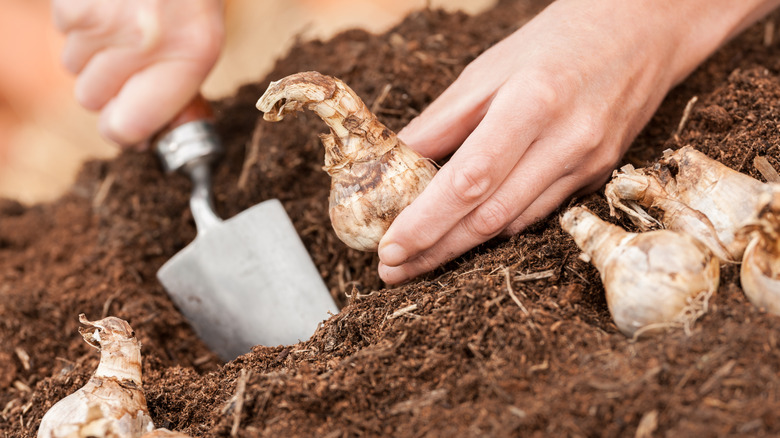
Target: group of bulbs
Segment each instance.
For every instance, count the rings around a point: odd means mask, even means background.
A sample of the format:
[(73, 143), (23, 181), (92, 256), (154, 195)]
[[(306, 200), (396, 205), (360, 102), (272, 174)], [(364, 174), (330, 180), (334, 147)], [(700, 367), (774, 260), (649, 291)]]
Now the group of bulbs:
[[(600, 272), (610, 312), (619, 330), (630, 337), (684, 320), (694, 304), (706, 299), (718, 289), (720, 263), (741, 263), (741, 281), (744, 292), (755, 305), (780, 315), (780, 185), (764, 183), (735, 171), (687, 146), (677, 151), (667, 151), (655, 166), (638, 170), (629, 165), (616, 172), (605, 190), (612, 214), (620, 209), (644, 232), (634, 234), (601, 219), (583, 207), (573, 207), (561, 216), (561, 224)], [(315, 72), (302, 72), (271, 83), (257, 104), (267, 121), (281, 121), (287, 114), (306, 109), (315, 112), (330, 127), (330, 133), (319, 136), (325, 148), (325, 171), (332, 177), (329, 213), (336, 235), (350, 247), (372, 252), (396, 216), (420, 194), (437, 172), (435, 164), (412, 150), (376, 118), (352, 89), (338, 79)], [(87, 342), (101, 351), (101, 362), (87, 385), (55, 404), (42, 419), (38, 438), (149, 438), (160, 437), (181, 438), (187, 435), (153, 427), (141, 386), (140, 344), (128, 323), (112, 316), (92, 323), (80, 314), (80, 322), (88, 327), (80, 331)], [(661, 211), (660, 220), (648, 213), (650, 209)]]
[[(614, 216), (616, 208), (626, 213), (643, 232), (631, 233), (603, 221), (583, 207), (574, 207), (562, 216), (561, 223), (600, 272), (605, 287), (609, 309), (618, 328), (626, 335), (632, 336), (686, 320), (718, 289), (720, 263), (742, 263), (741, 278), (744, 292), (755, 305), (780, 315), (780, 224), (777, 217), (780, 210), (780, 185), (767, 184), (735, 171), (689, 147), (676, 151), (667, 151), (658, 164), (647, 169), (622, 168), (606, 187), (606, 195)], [(332, 177), (329, 214), (337, 236), (351, 248), (372, 252), (396, 216), (420, 194), (437, 172), (436, 165), (408, 147), (377, 119), (354, 92), (341, 80), (315, 72), (302, 72), (272, 82), (257, 104), (267, 121), (277, 121), (304, 109), (314, 111), (329, 127), (331, 132), (320, 136), (325, 149), (325, 170)], [(661, 211), (660, 221), (644, 209)]]
[[(617, 209), (626, 213), (643, 232), (631, 233), (603, 221), (585, 208), (575, 206), (562, 216), (561, 223), (600, 272), (605, 287), (609, 309), (618, 328), (626, 335), (633, 336), (689, 318), (696, 305), (706, 305), (706, 299), (718, 289), (720, 263), (742, 263), (741, 280), (743, 289), (752, 303), (780, 315), (780, 222), (780, 185), (764, 183), (735, 171), (688, 146), (676, 151), (667, 151), (659, 163), (650, 168), (635, 169), (629, 165), (615, 173), (605, 192), (613, 215)], [(267, 121), (277, 121), (304, 109), (314, 111), (329, 127), (331, 132), (320, 136), (325, 149), (325, 170), (332, 177), (329, 212), (336, 235), (351, 248), (373, 252), (394, 218), (421, 193), (436, 173), (436, 165), (408, 147), (377, 119), (354, 92), (341, 80), (315, 72), (302, 72), (272, 82), (257, 104)], [(661, 218), (657, 219), (644, 209), (661, 211)]]
[[(562, 216), (561, 224), (599, 271), (605, 289), (608, 307), (619, 330), (628, 336), (635, 336), (648, 330), (684, 320), (695, 303), (701, 303), (700, 296), (708, 297), (718, 289), (720, 263), (741, 263), (741, 282), (744, 293), (753, 304), (775, 314), (780, 314), (780, 185), (762, 182), (727, 167), (690, 147), (684, 147), (676, 151), (666, 151), (660, 161), (652, 167), (636, 169), (628, 165), (615, 172), (604, 190), (613, 215), (620, 209), (643, 233), (631, 233), (600, 219), (583, 207), (573, 207)], [(658, 211), (659, 219), (648, 212)]]

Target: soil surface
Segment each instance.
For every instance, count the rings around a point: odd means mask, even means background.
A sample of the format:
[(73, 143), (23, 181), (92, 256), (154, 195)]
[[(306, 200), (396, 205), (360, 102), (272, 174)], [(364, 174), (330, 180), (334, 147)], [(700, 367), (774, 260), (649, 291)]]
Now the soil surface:
[[(490, 241), (433, 273), (400, 287), (385, 288), (376, 275), (377, 256), (350, 250), (335, 237), (326, 214), (329, 183), (317, 134), (327, 129), (311, 112), (277, 124), (264, 123), (254, 105), (270, 81), (300, 71), (315, 70), (341, 78), (353, 88), (391, 129), (400, 129), (447, 87), (473, 58), (525, 22), (543, 6), (542, 2), (502, 1), (494, 9), (474, 17), (428, 10), (412, 14), (383, 36), (350, 30), (327, 42), (298, 43), (265, 80), (240, 88), (234, 96), (216, 103), (218, 129), (228, 151), (214, 176), (218, 212), (226, 218), (268, 198), (281, 199), (342, 311), (325, 322), (310, 340), (292, 346), (260, 347), (229, 363), (222, 363), (196, 337), (154, 277), (158, 268), (196, 236), (188, 207), (190, 184), (182, 175), (164, 176), (151, 154), (128, 152), (111, 161), (88, 162), (69, 193), (51, 204), (24, 206), (8, 200), (0, 202), (0, 427), (6, 436), (34, 436), (43, 413), (57, 401), (86, 383), (99, 357), (77, 334), (79, 312), (93, 320), (110, 314), (128, 320), (144, 345), (144, 389), (155, 424), (199, 436), (229, 436), (237, 423), (237, 436), (738, 436), (780, 435), (779, 318), (751, 306), (740, 289), (738, 265), (723, 265), (721, 286), (689, 333), (677, 328), (639, 342), (622, 336), (611, 321), (597, 271), (578, 257), (579, 251), (553, 215), (513, 238)], [(780, 38), (773, 36), (777, 14), (757, 24), (717, 53), (671, 93), (624, 159), (639, 167), (659, 158), (664, 149), (691, 145), (739, 171), (762, 179), (752, 162), (758, 154), (780, 169)], [(605, 219), (610, 215), (602, 192), (571, 201), (588, 206)], [(681, 133), (674, 135), (686, 104), (694, 95), (699, 97)], [(626, 218), (612, 218), (613, 222), (631, 228)]]

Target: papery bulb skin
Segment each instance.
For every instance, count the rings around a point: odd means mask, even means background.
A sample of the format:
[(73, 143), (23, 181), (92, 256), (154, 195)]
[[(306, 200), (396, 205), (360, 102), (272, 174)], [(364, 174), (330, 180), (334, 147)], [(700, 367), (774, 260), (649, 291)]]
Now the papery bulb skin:
[(264, 120), (281, 121), (286, 114), (308, 109), (318, 114), (330, 128), (330, 133), (319, 136), (325, 148), (325, 169), (332, 179), (329, 201), (329, 213), (335, 233), (347, 246), (364, 251), (376, 251), (380, 240), (396, 216), (421, 193), (436, 173), (436, 165), (407, 146), (372, 114), (359, 97), (348, 86), (338, 79), (315, 72), (302, 72), (271, 83), (256, 105), (264, 114)]
[(101, 358), (97, 369), (86, 385), (53, 405), (44, 416), (38, 431), (38, 438), (64, 438), (109, 437), (122, 438), (137, 437), (154, 429), (142, 390), (140, 342), (136, 338), (133, 330), (127, 322), (115, 317), (108, 317), (91, 323), (82, 313), (79, 317), (81, 323), (88, 327), (79, 329), (86, 342), (100, 350)]
[(761, 238), (755, 237), (749, 244), (745, 251), (740, 273), (742, 290), (753, 305), (776, 315), (780, 315), (780, 270), (776, 263), (768, 263), (767, 259), (777, 259), (778, 255), (775, 251), (771, 253), (766, 251), (761, 242)]
[(570, 234), (579, 248), (584, 252), (595, 267), (600, 270), (605, 266), (625, 240), (633, 238), (636, 233), (630, 233), (618, 226), (602, 220), (585, 207), (572, 207), (564, 213), (560, 220), (563, 230)]
[(723, 261), (732, 262), (738, 262), (741, 257), (741, 249), (735, 249), (733, 254), (721, 241), (718, 232), (708, 217), (699, 211), (692, 208), (680, 201), (671, 197), (662, 186), (658, 178), (644, 169), (634, 169), (631, 165), (626, 165), (618, 171), (614, 171), (612, 179), (605, 188), (605, 195), (610, 206), (610, 212), (614, 216), (615, 207), (627, 214), (634, 224), (644, 231), (656, 229), (659, 224), (656, 219), (640, 208), (631, 208), (630, 202), (634, 202), (642, 207), (658, 209), (662, 212), (661, 223), (665, 228), (691, 235), (708, 247), (713, 254)]
[(761, 193), (766, 190), (765, 183), (734, 170), (690, 147), (690, 145), (674, 151), (667, 151), (659, 163), (664, 171), (659, 173), (661, 181), (671, 197), (704, 214), (711, 222), (717, 232), (719, 239), (736, 261), (740, 260), (748, 242), (747, 238), (737, 231), (754, 218), (758, 210), (757, 201)]
[(612, 178), (605, 188), (605, 196), (609, 204), (611, 217), (615, 215), (616, 208), (627, 214), (634, 224), (644, 231), (655, 229), (659, 225), (658, 221), (643, 210), (635, 207), (632, 202), (649, 209), (656, 199), (667, 196), (658, 179), (644, 169), (636, 169), (628, 163), (619, 170), (613, 171)]
[(740, 273), (742, 289), (752, 304), (773, 314), (780, 315), (780, 185), (771, 185), (769, 190), (760, 197), (759, 204), (761, 208), (755, 221), (746, 227), (745, 231), (752, 237), (745, 251)]
[(618, 329), (627, 336), (634, 336), (639, 330), (654, 325), (674, 322), (683, 316), (692, 299), (703, 293), (715, 293), (719, 282), (719, 262), (704, 245), (688, 235), (668, 230), (660, 230), (637, 234), (628, 232), (617, 226), (606, 223), (584, 207), (573, 207), (561, 217), (562, 228), (569, 233), (598, 270), (604, 285), (608, 307)]

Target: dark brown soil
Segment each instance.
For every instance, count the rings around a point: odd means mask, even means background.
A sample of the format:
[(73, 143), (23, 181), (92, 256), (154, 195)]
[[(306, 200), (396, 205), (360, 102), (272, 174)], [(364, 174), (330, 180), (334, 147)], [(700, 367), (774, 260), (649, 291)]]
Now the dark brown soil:
[[(385, 289), (376, 274), (376, 256), (348, 250), (334, 235), (327, 218), (328, 176), (321, 170), (323, 154), (317, 135), (326, 128), (313, 114), (302, 113), (297, 119), (274, 125), (263, 122), (253, 105), (271, 80), (299, 71), (315, 70), (342, 78), (358, 92), (392, 130), (401, 128), (444, 90), (470, 60), (518, 27), (542, 6), (541, 2), (503, 1), (494, 9), (476, 17), (432, 11), (414, 13), (384, 36), (351, 30), (327, 42), (299, 43), (265, 80), (241, 88), (234, 97), (215, 103), (227, 154), (215, 176), (218, 208), (226, 218), (268, 198), (281, 198), (333, 295), (345, 307), (305, 343), (286, 347), (260, 348), (227, 364), (221, 363), (194, 335), (154, 277), (159, 266), (194, 238), (195, 231), (187, 204), (190, 183), (182, 176), (163, 176), (151, 154), (126, 152), (114, 160), (88, 163), (70, 192), (55, 203), (24, 207), (10, 201), (0, 201), (0, 425), (6, 436), (33, 436), (44, 412), (55, 402), (84, 384), (97, 364), (97, 354), (76, 332), (80, 311), (92, 319), (111, 314), (129, 320), (144, 344), (144, 387), (155, 424), (199, 436), (228, 436), (237, 418), (239, 436), (670, 436), (777, 436), (780, 432), (779, 317), (765, 314), (748, 304), (739, 286), (738, 266), (723, 266), (721, 287), (690, 334), (677, 329), (641, 342), (624, 338), (611, 322), (598, 275), (552, 217), (513, 238), (489, 242), (439, 270), (402, 287)], [(670, 95), (625, 158), (639, 167), (660, 156), (662, 150), (690, 144), (736, 169), (760, 178), (752, 163), (756, 155), (766, 155), (773, 166), (780, 167), (780, 47), (776, 39), (765, 45), (765, 20), (721, 50)], [(686, 103), (694, 95), (700, 97), (681, 135), (673, 136)], [(579, 200), (607, 218), (606, 203), (599, 192)], [(233, 397), (242, 371), (248, 376), (240, 413)], [(546, 278), (526, 281), (524, 274), (547, 272)], [(376, 101), (387, 84), (392, 88), (383, 100)], [(245, 163), (254, 147), (258, 159)], [(414, 304), (413, 311), (395, 313)]]

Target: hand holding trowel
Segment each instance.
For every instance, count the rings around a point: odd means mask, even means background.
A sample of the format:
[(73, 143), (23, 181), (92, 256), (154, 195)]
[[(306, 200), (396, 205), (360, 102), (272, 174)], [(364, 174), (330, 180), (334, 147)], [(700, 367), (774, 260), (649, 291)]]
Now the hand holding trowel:
[(195, 239), (160, 268), (157, 275), (172, 299), (205, 343), (222, 358), (228, 360), (247, 352), (255, 345), (269, 345), (290, 344), (310, 337), (320, 322), (339, 310), (317, 271), (282, 205), (277, 199), (267, 200), (223, 221), (215, 214), (212, 201), (210, 167), (221, 151), (221, 146), (210, 122), (211, 112), (206, 102), (198, 96), (153, 143), (166, 172), (180, 171), (188, 175), (193, 183), (190, 205), (198, 231)]

